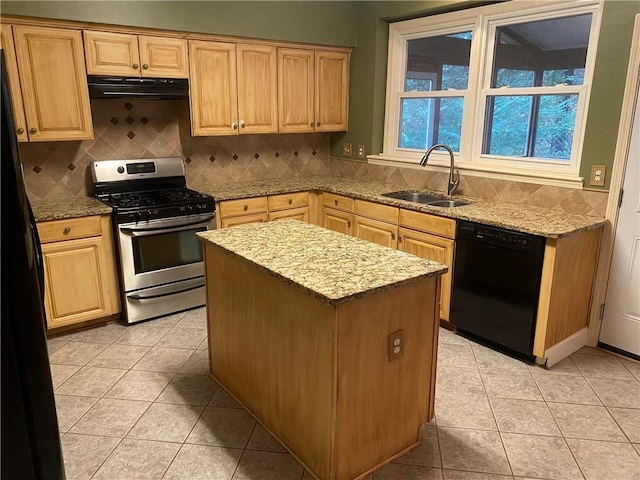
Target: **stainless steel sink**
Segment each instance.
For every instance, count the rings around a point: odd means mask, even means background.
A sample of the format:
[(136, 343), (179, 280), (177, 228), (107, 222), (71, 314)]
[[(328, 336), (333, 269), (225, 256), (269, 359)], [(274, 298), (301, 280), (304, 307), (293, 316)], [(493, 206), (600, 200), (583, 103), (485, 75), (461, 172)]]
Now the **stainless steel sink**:
[(440, 196), (430, 194), (423, 192), (410, 192), (402, 191), (400, 192), (392, 192), (381, 194), (383, 196), (390, 198), (398, 199), (417, 203), (440, 207), (446, 207), (448, 208), (461, 206), (469, 204), (467, 202), (456, 200), (444, 199)]
[(426, 204), (430, 204), (431, 202), (443, 200), (442, 197), (422, 192), (408, 192), (393, 192), (381, 194), (383, 196), (396, 199), (404, 200), (417, 203)]
[(429, 202), (428, 205), (440, 207), (446, 207), (448, 208), (461, 206), (466, 205), (469, 203), (467, 202), (456, 200), (438, 200), (440, 201)]

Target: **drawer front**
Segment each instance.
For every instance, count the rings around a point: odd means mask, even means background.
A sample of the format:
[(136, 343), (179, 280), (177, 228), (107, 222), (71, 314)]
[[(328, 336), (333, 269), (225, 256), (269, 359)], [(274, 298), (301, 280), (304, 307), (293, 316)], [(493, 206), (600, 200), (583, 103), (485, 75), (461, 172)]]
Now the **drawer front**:
[(330, 193), (325, 192), (322, 194), (323, 200), (323, 206), (350, 212), (354, 212), (354, 199), (347, 197)]
[(450, 219), (424, 213), (408, 210), (400, 209), (399, 216), (399, 225), (405, 227), (424, 232), (449, 238), (455, 238), (456, 223), (455, 220)]
[(221, 218), (243, 215), (262, 213), (267, 213), (267, 197), (257, 197), (255, 198), (250, 198), (235, 200), (224, 201), (219, 203)]
[(304, 207), (309, 205), (309, 192), (297, 192), (295, 193), (290, 193), (286, 194), (274, 195), (268, 197), (268, 207), (270, 212), (284, 209)]
[(397, 225), (399, 208), (386, 205), (355, 199), (355, 213), (358, 215), (367, 217)]
[(263, 223), (268, 221), (268, 214), (266, 213), (262, 213), (250, 215), (245, 215), (233, 217), (226, 218), (221, 220), (221, 228), (227, 228), (235, 226), (248, 224), (255, 223)]
[(309, 207), (301, 207), (294, 209), (288, 209), (275, 212), (270, 212), (268, 216), (269, 217), (269, 221), (273, 221), (287, 219), (296, 219), (304, 222), (309, 223)]
[(100, 216), (87, 217), (50, 221), (42, 222), (37, 224), (38, 232), (42, 244), (67, 240), (77, 239), (100, 236), (102, 233)]

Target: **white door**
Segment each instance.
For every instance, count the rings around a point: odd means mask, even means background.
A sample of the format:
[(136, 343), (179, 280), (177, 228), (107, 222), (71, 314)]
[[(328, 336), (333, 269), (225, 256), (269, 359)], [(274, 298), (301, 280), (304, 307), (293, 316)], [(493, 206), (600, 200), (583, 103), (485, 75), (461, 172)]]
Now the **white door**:
[(599, 341), (627, 352), (640, 356), (640, 156), (640, 101), (639, 88), (640, 82), (637, 77), (634, 89), (624, 95), (635, 94), (635, 111), (630, 144), (627, 156), (627, 163), (623, 191), (622, 203), (620, 208), (615, 237), (609, 282), (607, 291), (603, 321)]

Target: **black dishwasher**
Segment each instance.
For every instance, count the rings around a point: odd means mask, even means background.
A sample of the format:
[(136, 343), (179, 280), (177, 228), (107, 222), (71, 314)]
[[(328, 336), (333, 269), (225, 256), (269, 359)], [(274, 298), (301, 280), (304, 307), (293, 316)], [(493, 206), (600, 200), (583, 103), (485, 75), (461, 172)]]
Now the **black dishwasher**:
[(478, 340), (512, 355), (530, 361), (534, 359), (533, 343), (544, 253), (545, 239), (541, 237), (459, 220), (457, 228), (455, 261), (450, 320), (461, 334)]

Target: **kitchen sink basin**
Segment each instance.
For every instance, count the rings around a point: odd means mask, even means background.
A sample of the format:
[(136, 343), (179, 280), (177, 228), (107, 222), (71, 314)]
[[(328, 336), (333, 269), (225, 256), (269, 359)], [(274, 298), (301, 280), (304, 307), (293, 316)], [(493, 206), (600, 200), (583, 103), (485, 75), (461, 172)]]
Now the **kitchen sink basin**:
[(461, 206), (466, 205), (469, 203), (467, 202), (456, 200), (438, 200), (440, 201), (429, 202), (428, 205), (440, 207), (446, 207), (448, 208)]
[(421, 192), (389, 192), (381, 195), (390, 198), (404, 200), (417, 203), (426, 204), (430, 204), (431, 202), (443, 200), (442, 197)]
[(469, 204), (466, 202), (457, 200), (443, 199), (442, 197), (423, 192), (388, 192), (380, 195), (390, 198), (398, 199), (417, 203), (440, 207), (448, 207), (446, 208), (456, 207)]

